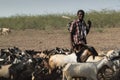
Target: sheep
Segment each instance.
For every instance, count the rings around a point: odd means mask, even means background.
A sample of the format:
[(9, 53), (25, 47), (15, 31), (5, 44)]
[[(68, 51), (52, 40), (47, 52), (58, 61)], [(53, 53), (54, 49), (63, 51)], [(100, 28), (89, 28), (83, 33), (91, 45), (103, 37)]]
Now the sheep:
[(64, 80), (64, 78), (67, 78), (67, 80), (72, 80), (72, 78), (77, 77), (84, 77), (91, 80), (98, 80), (97, 77), (97, 75), (100, 69), (105, 66), (110, 66), (108, 67), (112, 68), (113, 62), (112, 63), (113, 60), (106, 56), (107, 57), (105, 57), (101, 60), (97, 62), (93, 62), (79, 63), (71, 63), (65, 64), (67, 65), (63, 68), (63, 80)]
[(0, 28), (0, 31), (1, 35), (9, 35), (7, 34), (11, 32), (10, 28)]

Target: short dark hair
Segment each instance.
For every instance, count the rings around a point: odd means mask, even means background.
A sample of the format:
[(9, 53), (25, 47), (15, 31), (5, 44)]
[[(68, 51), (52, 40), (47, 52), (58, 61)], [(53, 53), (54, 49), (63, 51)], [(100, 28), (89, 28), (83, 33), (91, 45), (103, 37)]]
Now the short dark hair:
[(78, 15), (80, 11), (84, 17), (85, 13), (84, 10), (78, 10), (77, 12), (77, 16)]

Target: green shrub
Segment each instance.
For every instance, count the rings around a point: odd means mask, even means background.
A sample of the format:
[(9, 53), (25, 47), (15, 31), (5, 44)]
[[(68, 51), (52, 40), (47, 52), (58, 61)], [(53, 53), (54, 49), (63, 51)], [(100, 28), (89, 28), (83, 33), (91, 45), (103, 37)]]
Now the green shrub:
[[(67, 26), (65, 25), (69, 24), (67, 23), (75, 19), (76, 18), (76, 14), (62, 13), (64, 14), (55, 14), (41, 15), (31, 16), (33, 15), (27, 16), (29, 15), (15, 15), (17, 16), (6, 17), (0, 18), (0, 27), (8, 27), (14, 29), (38, 29), (42, 30), (57, 29), (67, 29)], [(115, 11), (103, 10), (99, 12), (95, 11), (87, 12), (85, 18), (86, 22), (87, 20), (91, 20), (92, 22), (92, 26), (96, 28), (100, 28), (115, 27), (119, 27), (120, 25), (120, 11)], [(67, 16), (71, 18), (69, 21), (69, 19), (65, 19), (61, 17), (64, 16), (62, 15)]]

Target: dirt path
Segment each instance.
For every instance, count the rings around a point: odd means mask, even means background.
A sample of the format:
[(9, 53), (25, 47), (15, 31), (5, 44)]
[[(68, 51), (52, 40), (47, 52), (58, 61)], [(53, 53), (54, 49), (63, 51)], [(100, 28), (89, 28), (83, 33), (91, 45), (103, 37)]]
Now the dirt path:
[[(12, 33), (8, 35), (5, 36), (1, 35), (0, 36), (0, 49), (16, 46), (23, 50), (26, 49), (43, 50), (48, 49), (52, 49), (56, 47), (66, 48), (70, 48), (70, 43), (69, 32), (66, 30), (47, 31), (37, 30), (29, 30), (31, 29), (28, 30), (12, 31)], [(98, 32), (97, 30), (92, 28), (88, 36), (87, 35), (87, 40), (88, 44), (94, 46), (98, 52), (101, 51), (107, 51), (111, 49), (120, 49), (120, 28), (116, 28), (104, 29), (101, 33), (101, 31)]]

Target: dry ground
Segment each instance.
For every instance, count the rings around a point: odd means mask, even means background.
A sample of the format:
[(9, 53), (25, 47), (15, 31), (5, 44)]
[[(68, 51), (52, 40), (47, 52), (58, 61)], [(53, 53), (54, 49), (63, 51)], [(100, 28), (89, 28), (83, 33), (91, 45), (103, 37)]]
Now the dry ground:
[[(58, 30), (50, 31), (52, 30), (48, 31), (40, 30), (29, 29), (27, 30), (22, 30), (16, 31), (18, 30), (12, 30), (12, 32), (8, 35), (2, 36), (4, 35), (0, 35), (0, 49), (7, 48), (15, 46), (23, 50), (27, 49), (38, 50), (52, 49), (56, 47), (65, 48), (70, 48), (70, 42), (69, 33), (66, 28), (66, 30)], [(120, 28), (111, 28), (103, 29), (103, 31), (102, 32), (95, 30), (97, 29), (92, 28), (90, 32), (87, 37), (87, 40), (88, 44), (94, 46), (98, 52), (111, 50), (112, 49), (120, 49)]]

